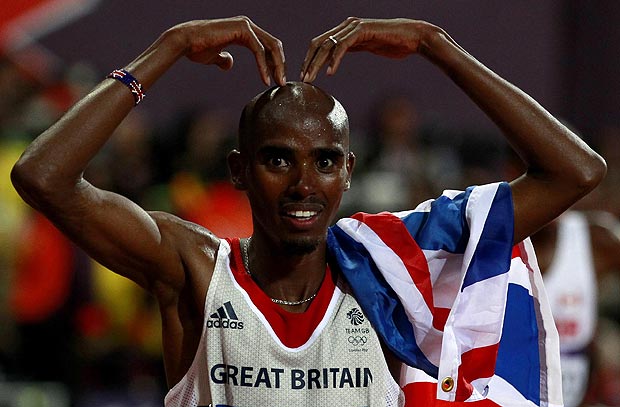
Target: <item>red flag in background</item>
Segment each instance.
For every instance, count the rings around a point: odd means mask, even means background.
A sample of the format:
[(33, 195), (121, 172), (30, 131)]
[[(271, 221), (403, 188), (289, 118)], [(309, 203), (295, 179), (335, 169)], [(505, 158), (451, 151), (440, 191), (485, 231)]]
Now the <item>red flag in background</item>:
[(0, 9), (0, 48), (4, 52), (16, 51), (48, 33), (90, 12), (100, 0), (18, 0), (16, 1), (6, 1)]
[(6, 56), (18, 65), (26, 72), (35, 78), (44, 82), (54, 68), (60, 64), (57, 57), (37, 43), (38, 39), (88, 13), (94, 9), (99, 0), (15, 0), (3, 2), (0, 8), (0, 56)]

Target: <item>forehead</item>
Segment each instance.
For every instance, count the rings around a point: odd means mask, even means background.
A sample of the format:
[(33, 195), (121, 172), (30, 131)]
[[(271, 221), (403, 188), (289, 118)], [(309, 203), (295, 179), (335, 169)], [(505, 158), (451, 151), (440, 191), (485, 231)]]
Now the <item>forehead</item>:
[(255, 123), (255, 129), (254, 134), (255, 142), (265, 142), (269, 140), (273, 141), (292, 138), (299, 140), (305, 140), (316, 143), (337, 143), (341, 144), (348, 143), (348, 133), (341, 123), (334, 121), (333, 118), (327, 117), (321, 114), (314, 114), (306, 112), (297, 112), (291, 111), (286, 117), (264, 117), (264, 120), (257, 120)]
[(327, 112), (301, 108), (288, 108), (286, 109), (266, 109), (261, 112), (254, 123), (255, 127), (253, 144), (258, 147), (267, 144), (282, 144), (290, 146), (296, 146), (307, 145), (315, 147), (333, 147), (338, 146), (343, 149), (348, 149), (349, 144), (348, 123), (339, 113), (337, 109)]
[(253, 112), (251, 144), (255, 146), (261, 146), (274, 143), (292, 145), (296, 143), (302, 143), (315, 146), (339, 146), (344, 149), (348, 149), (348, 120), (345, 110), (335, 99), (316, 88), (301, 86), (290, 86), (271, 90), (258, 101)]

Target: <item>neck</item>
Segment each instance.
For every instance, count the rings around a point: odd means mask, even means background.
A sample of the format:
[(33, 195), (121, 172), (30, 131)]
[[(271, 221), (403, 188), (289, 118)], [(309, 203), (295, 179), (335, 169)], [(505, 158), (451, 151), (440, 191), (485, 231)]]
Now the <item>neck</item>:
[(324, 242), (311, 252), (303, 254), (291, 254), (289, 249), (275, 248), (271, 245), (265, 244), (266, 240), (261, 239), (256, 233), (249, 243), (242, 241), (242, 250), (246, 245), (249, 270), (252, 277), (263, 291), (271, 298), (289, 301), (300, 301), (311, 297), (318, 291), (325, 275), (326, 265), (326, 247)]

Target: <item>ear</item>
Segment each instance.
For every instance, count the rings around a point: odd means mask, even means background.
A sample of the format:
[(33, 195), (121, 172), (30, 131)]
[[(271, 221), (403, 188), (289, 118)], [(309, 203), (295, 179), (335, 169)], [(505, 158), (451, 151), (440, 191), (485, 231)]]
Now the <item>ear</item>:
[(352, 176), (353, 172), (355, 166), (356, 158), (355, 154), (353, 152), (349, 152), (347, 156), (346, 168), (347, 172), (347, 177), (345, 183), (344, 190), (346, 191), (350, 189)]
[(242, 155), (239, 151), (235, 149), (230, 152), (227, 157), (227, 161), (231, 177), (231, 181), (234, 186), (237, 190), (246, 190), (247, 188), (245, 182), (245, 161)]

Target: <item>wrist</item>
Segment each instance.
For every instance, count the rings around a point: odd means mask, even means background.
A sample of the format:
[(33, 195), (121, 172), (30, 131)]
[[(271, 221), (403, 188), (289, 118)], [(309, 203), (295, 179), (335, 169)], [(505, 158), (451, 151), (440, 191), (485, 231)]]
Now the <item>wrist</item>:
[(420, 22), (424, 26), (418, 31), (420, 32), (419, 45), (419, 52), (424, 56), (433, 59), (441, 50), (446, 44), (446, 38), (449, 38), (446, 32), (438, 26), (425, 22)]
[(461, 47), (441, 28), (428, 23), (427, 29), (423, 31), (420, 40), (420, 53), (426, 57), (431, 62), (445, 71), (448, 72), (453, 68), (469, 58), (469, 54)]
[(140, 55), (125, 67), (126, 70), (132, 73), (147, 90), (151, 87), (158, 78), (162, 75), (177, 61), (186, 53), (185, 49), (183, 37), (180, 33), (173, 29), (170, 29), (165, 32)]
[(156, 44), (174, 55), (178, 58), (185, 55), (190, 52), (190, 39), (191, 35), (187, 33), (186, 23), (183, 23), (170, 28), (164, 32), (162, 34), (157, 41)]

